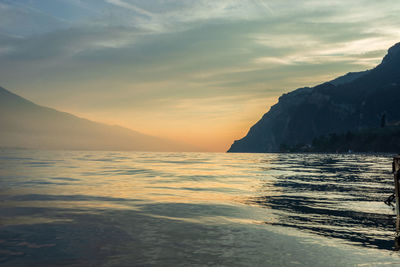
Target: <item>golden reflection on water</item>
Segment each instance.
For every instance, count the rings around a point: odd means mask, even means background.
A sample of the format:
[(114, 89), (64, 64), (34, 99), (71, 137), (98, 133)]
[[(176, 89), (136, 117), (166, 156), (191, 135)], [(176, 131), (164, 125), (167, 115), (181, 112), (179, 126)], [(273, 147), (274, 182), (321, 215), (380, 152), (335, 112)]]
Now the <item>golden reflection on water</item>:
[(4, 226), (2, 227), (9, 226), (24, 225), (33, 224), (54, 223), (60, 223), (71, 222), (74, 220), (68, 219), (58, 219), (47, 217), (42, 217), (22, 216), (14, 216), (16, 217), (8, 218), (3, 218), (0, 223), (0, 226)]
[[(199, 203), (221, 203), (244, 202), (250, 196), (254, 195), (261, 187), (264, 194), (268, 191), (267, 185), (276, 194), (277, 190), (272, 189), (273, 183), (268, 183), (268, 177), (261, 175), (256, 180), (259, 162), (250, 160), (248, 165), (254, 165), (255, 175), (248, 174), (249, 166), (241, 167), (243, 163), (243, 157), (239, 157), (237, 161), (233, 160), (236, 155), (217, 154), (210, 161), (201, 154), (181, 154), (175, 155), (157, 154), (162, 157), (153, 163), (153, 158), (141, 157), (146, 154), (134, 153), (115, 153), (121, 157), (117, 160), (110, 156), (109, 160), (106, 152), (100, 155), (94, 154), (88, 154), (85, 158), (74, 156), (73, 151), (65, 155), (60, 162), (40, 165), (40, 159), (35, 158), (34, 163), (40, 166), (32, 168), (32, 160), (28, 160), (8, 174), (23, 177), (28, 174), (35, 179), (17, 182), (18, 187), (9, 189), (2, 195), (27, 195), (84, 196), (103, 197), (128, 200), (138, 200), (146, 202)], [(117, 201), (99, 201), (91, 200), (92, 204), (84, 201), (74, 201), (73, 198), (67, 202), (53, 200), (52, 205), (57, 206), (72, 207), (76, 205), (83, 207), (120, 208), (133, 207), (132, 203), (121, 203)], [(33, 206), (40, 206), (40, 201), (30, 201), (29, 204)], [(264, 159), (261, 165), (266, 168), (268, 162)], [(6, 203), (19, 206), (15, 201)], [(26, 201), (20, 205), (27, 205)], [(182, 159), (182, 155), (188, 159)]]

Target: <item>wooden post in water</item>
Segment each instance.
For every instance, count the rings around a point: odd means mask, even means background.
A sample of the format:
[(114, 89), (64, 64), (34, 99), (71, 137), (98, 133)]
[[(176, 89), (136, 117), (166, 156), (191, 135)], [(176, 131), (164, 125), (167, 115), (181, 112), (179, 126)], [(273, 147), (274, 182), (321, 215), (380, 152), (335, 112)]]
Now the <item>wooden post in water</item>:
[(399, 183), (400, 175), (400, 155), (397, 156), (393, 158), (393, 169), (394, 177), (395, 191), (396, 211), (396, 234), (399, 235), (400, 229), (400, 199), (399, 201), (400, 195), (400, 187)]

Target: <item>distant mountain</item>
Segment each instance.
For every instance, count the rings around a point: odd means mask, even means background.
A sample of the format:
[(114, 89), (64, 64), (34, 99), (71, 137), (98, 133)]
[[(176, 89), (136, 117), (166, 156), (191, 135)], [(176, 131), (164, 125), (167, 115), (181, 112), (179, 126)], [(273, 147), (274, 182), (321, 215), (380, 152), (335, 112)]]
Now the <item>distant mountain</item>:
[(95, 122), (49, 108), (37, 105), (0, 87), (0, 147), (22, 148), (45, 149), (100, 150), (126, 150), (149, 151), (192, 151), (196, 149), (187, 145), (147, 135), (118, 126), (113, 126)]
[(389, 49), (387, 54), (379, 65), (373, 69), (366, 71), (354, 73), (350, 73), (329, 82), (310, 88), (301, 88), (281, 96), (278, 101), (249, 131), (245, 137), (234, 142), (228, 152), (280, 152), (284, 147), (310, 146), (315, 138), (335, 133), (340, 134), (349, 131), (357, 132), (379, 126), (383, 117), (389, 126), (400, 123), (400, 42)]

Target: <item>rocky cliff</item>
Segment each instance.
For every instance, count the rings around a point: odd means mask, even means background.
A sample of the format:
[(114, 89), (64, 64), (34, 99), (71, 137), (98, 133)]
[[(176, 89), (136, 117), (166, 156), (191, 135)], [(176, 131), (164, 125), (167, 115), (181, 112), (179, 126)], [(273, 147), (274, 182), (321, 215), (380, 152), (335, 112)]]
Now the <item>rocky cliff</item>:
[(282, 146), (296, 146), (300, 144), (309, 145), (314, 138), (334, 133), (344, 133), (348, 131), (359, 131), (366, 128), (379, 127), (383, 115), (388, 125), (398, 123), (400, 119), (400, 42), (389, 49), (387, 54), (379, 65), (373, 69), (356, 73), (350, 73), (329, 82), (310, 88), (301, 88), (281, 96), (278, 101), (249, 131), (245, 137), (234, 142), (228, 152), (278, 152)]

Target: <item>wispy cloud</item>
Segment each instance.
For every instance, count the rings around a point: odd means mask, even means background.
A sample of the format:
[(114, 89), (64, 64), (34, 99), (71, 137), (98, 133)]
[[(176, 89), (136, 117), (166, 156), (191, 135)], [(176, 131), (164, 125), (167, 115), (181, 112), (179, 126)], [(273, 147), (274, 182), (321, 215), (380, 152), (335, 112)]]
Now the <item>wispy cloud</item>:
[(148, 17), (150, 18), (154, 17), (154, 14), (144, 9), (140, 8), (133, 4), (122, 0), (107, 0), (105, 1), (109, 3), (115, 5), (119, 7), (126, 8), (135, 12), (139, 14), (139, 15), (143, 15)]
[[(338, 42), (333, 46), (330, 44), (315, 40), (311, 37), (303, 36), (297, 39), (295, 35), (291, 43), (283, 41), (282, 47), (287, 47), (293, 49), (294, 52), (290, 52), (283, 56), (274, 56), (258, 57), (253, 60), (257, 64), (263, 64), (271, 66), (278, 65), (289, 65), (320, 64), (327, 64), (331, 62), (347, 62), (370, 68), (378, 64), (382, 57), (378, 57), (373, 53), (377, 51), (382, 51), (382, 48), (390, 47), (393, 43), (393, 40), (389, 40), (383, 37), (374, 37), (348, 41)], [(279, 36), (275, 36), (276, 39), (265, 38), (256, 37), (257, 42), (270, 47), (277, 47)], [(298, 50), (292, 48), (300, 46), (302, 48)], [(281, 40), (285, 40), (288, 36), (283, 36)], [(307, 47), (311, 47), (312, 45), (313, 49), (304, 49)], [(297, 42), (300, 40), (306, 40), (303, 42)]]

